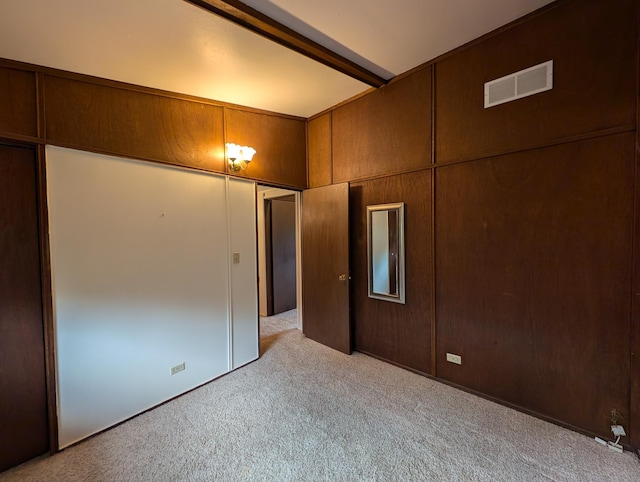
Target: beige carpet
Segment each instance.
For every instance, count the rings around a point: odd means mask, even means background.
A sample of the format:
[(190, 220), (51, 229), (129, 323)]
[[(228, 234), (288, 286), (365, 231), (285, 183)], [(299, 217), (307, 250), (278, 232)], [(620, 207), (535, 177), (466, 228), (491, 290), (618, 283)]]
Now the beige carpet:
[(101, 481), (334, 480), (347, 481), (384, 480), (421, 481), (425, 480), (522, 481), (536, 480), (577, 481), (640, 481), (640, 461), (630, 453), (616, 454), (586, 437), (357, 353), (349, 357), (304, 338), (295, 327), (295, 314), (262, 320), (262, 358), (218, 380), (54, 456), (29, 462), (0, 475), (0, 481)]

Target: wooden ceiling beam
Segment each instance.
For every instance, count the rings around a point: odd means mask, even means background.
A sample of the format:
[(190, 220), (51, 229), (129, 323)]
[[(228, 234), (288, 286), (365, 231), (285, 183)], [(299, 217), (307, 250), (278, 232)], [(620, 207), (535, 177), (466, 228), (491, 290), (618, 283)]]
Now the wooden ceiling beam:
[(371, 86), (378, 88), (386, 84), (387, 80), (334, 52), (312, 40), (300, 34), (247, 5), (237, 0), (184, 0), (210, 12), (223, 17), (258, 34), (299, 53)]

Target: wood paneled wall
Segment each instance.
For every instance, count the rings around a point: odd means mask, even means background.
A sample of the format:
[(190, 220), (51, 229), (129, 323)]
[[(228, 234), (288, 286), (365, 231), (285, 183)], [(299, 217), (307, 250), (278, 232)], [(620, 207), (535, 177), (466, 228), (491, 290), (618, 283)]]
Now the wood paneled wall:
[(74, 147), (85, 150), (102, 152), (219, 172), (224, 172), (223, 111), (222, 107), (68, 79), (44, 75), (44, 91), (46, 138), (51, 143)]
[[(5, 415), (24, 427), (46, 424), (48, 402), (50, 450), (57, 451), (57, 439), (55, 361), (52, 343), (53, 331), (47, 220), (44, 161), (44, 145), (48, 144), (151, 161), (250, 178), (276, 185), (298, 189), (306, 188), (306, 124), (304, 119), (234, 106), (198, 98), (140, 87), (13, 61), (0, 59), (0, 143), (27, 145), (38, 152), (38, 208), (42, 250), (29, 260), (42, 270), (42, 299), (33, 304), (45, 312), (39, 317), (40, 345), (28, 341), (33, 350), (23, 350), (6, 360), (8, 371), (25, 375), (25, 366), (33, 366), (35, 358), (45, 359), (41, 349), (43, 338), (47, 340), (46, 367), (39, 376), (29, 376), (22, 385), (33, 394), (30, 401), (14, 398), (5, 399)], [(245, 172), (229, 173), (224, 156), (226, 140), (253, 146), (258, 151), (254, 161)], [(47, 450), (46, 433), (36, 433), (33, 429), (22, 433), (30, 439), (16, 438), (14, 450), (0, 465), (4, 467), (24, 461), (23, 450), (29, 441), (39, 447), (31, 455)], [(38, 327), (31, 326), (17, 334), (31, 336)], [(30, 406), (43, 405), (45, 410), (35, 416)], [(47, 390), (47, 404), (39, 395)]]
[(0, 66), (0, 136), (7, 137), (12, 135), (37, 137), (37, 116), (36, 77), (34, 72)]
[(0, 144), (0, 352), (0, 472), (46, 452), (49, 448), (48, 438), (47, 389), (45, 381), (45, 336), (42, 319), (41, 269), (39, 251), (40, 234), (39, 230), (36, 156), (34, 150)]
[[(248, 178), (286, 187), (301, 189), (306, 187), (306, 136), (304, 119), (235, 106), (208, 100), (152, 89), (0, 59), (0, 138), (35, 144), (48, 144), (182, 166)], [(254, 161), (245, 172), (229, 172), (225, 159), (225, 141), (253, 146), (257, 151)]]
[(331, 130), (331, 112), (323, 115), (309, 121), (307, 127), (308, 157), (308, 187), (311, 188), (319, 187), (331, 184), (333, 177), (332, 169)]
[[(309, 184), (351, 180), (352, 308), (356, 350), (360, 350), (584, 432), (610, 438), (610, 415), (613, 408), (622, 414), (630, 434), (622, 443), (640, 446), (640, 208), (640, 178), (637, 182), (638, 145), (638, 3), (633, 0), (560, 0), (529, 17), (447, 55), (391, 84), (397, 91), (381, 89), (309, 120)], [(407, 201), (407, 271), (419, 268), (419, 275), (409, 282), (406, 307), (367, 298), (365, 206), (390, 201)], [(554, 90), (484, 110), (483, 83), (548, 60), (554, 60)], [(462, 366), (446, 362), (446, 352), (462, 355)], [(325, 137), (328, 123), (331, 131), (331, 150)]]
[[(423, 171), (350, 184), (350, 221), (352, 293), (351, 311), (355, 324), (355, 346), (359, 350), (423, 373), (431, 374), (431, 317), (432, 303), (430, 285), (433, 269), (430, 256), (425, 256), (424, 249), (432, 238), (431, 207), (431, 174)], [(368, 298), (367, 238), (366, 206), (386, 203), (405, 202), (405, 257), (408, 261), (405, 268), (406, 291), (406, 303), (401, 304)]]
[[(437, 373), (438, 377), (596, 433), (608, 434), (612, 408), (629, 420), (629, 396), (630, 276), (634, 175), (634, 134), (629, 132), (445, 167), (437, 171), (436, 212)], [(446, 352), (462, 355), (463, 365), (446, 363)]]
[(426, 68), (336, 109), (332, 113), (331, 130), (333, 170), (333, 182), (345, 182), (422, 169), (431, 164), (431, 68)]
[(240, 171), (234, 174), (252, 179), (295, 188), (305, 188), (307, 184), (306, 173), (306, 141), (305, 122), (301, 120), (281, 117), (272, 115), (225, 108), (224, 113), (226, 136), (226, 142), (252, 146), (257, 152), (252, 162), (246, 171)]
[[(601, 131), (633, 128), (635, 121), (635, 15), (631, 14), (637, 0), (618, 0), (607, 2), (590, 0), (579, 2), (573, 1), (563, 3), (547, 13), (437, 63), (436, 74), (436, 151), (437, 163), (473, 159), (542, 146)], [(553, 90), (487, 109), (483, 107), (483, 93), (484, 83), (549, 60), (554, 60)]]
[[(633, 269), (631, 319), (631, 382), (630, 405), (631, 409), (630, 420), (630, 442), (636, 449), (640, 451), (640, 32), (637, 32), (637, 63), (636, 68), (638, 85), (636, 85), (636, 117), (635, 192), (635, 216)], [(640, 7), (636, 7), (636, 25), (640, 25)]]

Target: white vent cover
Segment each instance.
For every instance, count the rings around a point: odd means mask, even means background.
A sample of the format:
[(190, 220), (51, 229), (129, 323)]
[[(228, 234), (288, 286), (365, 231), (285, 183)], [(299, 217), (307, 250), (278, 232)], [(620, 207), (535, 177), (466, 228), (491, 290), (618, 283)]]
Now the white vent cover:
[(484, 84), (484, 107), (486, 108), (552, 89), (553, 85), (553, 59), (546, 62), (491, 81)]

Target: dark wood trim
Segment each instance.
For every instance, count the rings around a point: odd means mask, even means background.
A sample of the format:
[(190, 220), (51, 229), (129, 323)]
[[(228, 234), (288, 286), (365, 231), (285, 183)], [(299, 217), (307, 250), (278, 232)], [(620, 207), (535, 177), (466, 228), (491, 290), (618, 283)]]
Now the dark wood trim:
[[(431, 265), (430, 293), (431, 305), (431, 375), (437, 376), (437, 353), (436, 338), (437, 334), (436, 303), (436, 282), (435, 261), (436, 257), (435, 244), (435, 231), (436, 227), (435, 210), (436, 170), (431, 168), (431, 188), (430, 192), (431, 200), (431, 237), (429, 241), (431, 257), (430, 261)], [(437, 65), (433, 64), (431, 74), (431, 164), (433, 167), (436, 163), (436, 101), (436, 71)]]
[(18, 143), (24, 145), (45, 144), (47, 143), (45, 139), (40, 137), (35, 137), (17, 134), (9, 132), (4, 131), (0, 131), (0, 140), (4, 140), (8, 143)]
[(297, 116), (270, 111), (216, 100), (149, 87), (142, 86), (114, 80), (42, 66), (38, 65), (21, 62), (8, 59), (0, 58), (0, 67), (5, 67), (32, 72), (60, 78), (94, 84), (163, 97), (222, 107), (229, 107), (238, 110), (297, 120), (307, 120), (303, 117)]
[(349, 76), (360, 81), (377, 88), (386, 84), (387, 80), (350, 60), (334, 52), (247, 5), (237, 0), (185, 0), (185, 1), (224, 18), (253, 32)]
[(632, 244), (634, 248), (632, 252), (631, 265), (632, 274), (630, 312), (630, 374), (629, 407), (630, 411), (629, 418), (629, 432), (631, 443), (634, 447), (640, 447), (640, 338), (640, 249), (639, 245), (640, 229), (640, 170), (638, 164), (640, 160), (640, 141), (636, 133), (636, 146), (634, 184), (634, 203), (633, 214), (634, 224)]
[(408, 366), (402, 364), (365, 350), (357, 349), (355, 352), (361, 353), (365, 355), (378, 360), (384, 362), (411, 372), (421, 376), (439, 381), (429, 374)]
[(37, 127), (37, 133), (38, 139), (46, 139), (45, 111), (44, 79), (44, 74), (40, 72), (36, 72), (36, 93), (37, 109), (36, 113)]
[(305, 188), (310, 188), (310, 181), (309, 168), (310, 164), (309, 157), (309, 138), (310, 140), (309, 133), (309, 119), (307, 119), (305, 123), (305, 164), (306, 184)]
[(330, 159), (330, 181), (332, 185), (334, 182), (334, 174), (333, 176), (334, 168), (334, 161), (332, 136), (333, 128), (333, 112), (329, 112), (329, 130), (331, 138), (329, 143)]
[[(632, 265), (631, 307), (630, 346), (630, 378), (629, 403), (630, 413), (629, 428), (630, 444), (637, 450), (637, 454), (640, 458), (640, 89), (636, 90), (636, 133), (634, 203), (634, 224), (632, 246), (633, 246), (631, 267)], [(636, 53), (636, 87), (640, 81), (640, 31), (638, 31)], [(636, 7), (637, 25), (640, 25), (640, 7)]]
[(57, 398), (56, 391), (57, 384), (56, 373), (55, 335), (52, 290), (51, 265), (49, 237), (49, 226), (46, 181), (46, 169), (45, 148), (42, 144), (37, 149), (37, 170), (40, 248), (41, 268), (42, 306), (44, 328), (45, 362), (49, 427), (49, 441), (50, 453), (54, 455), (59, 449), (58, 440)]

